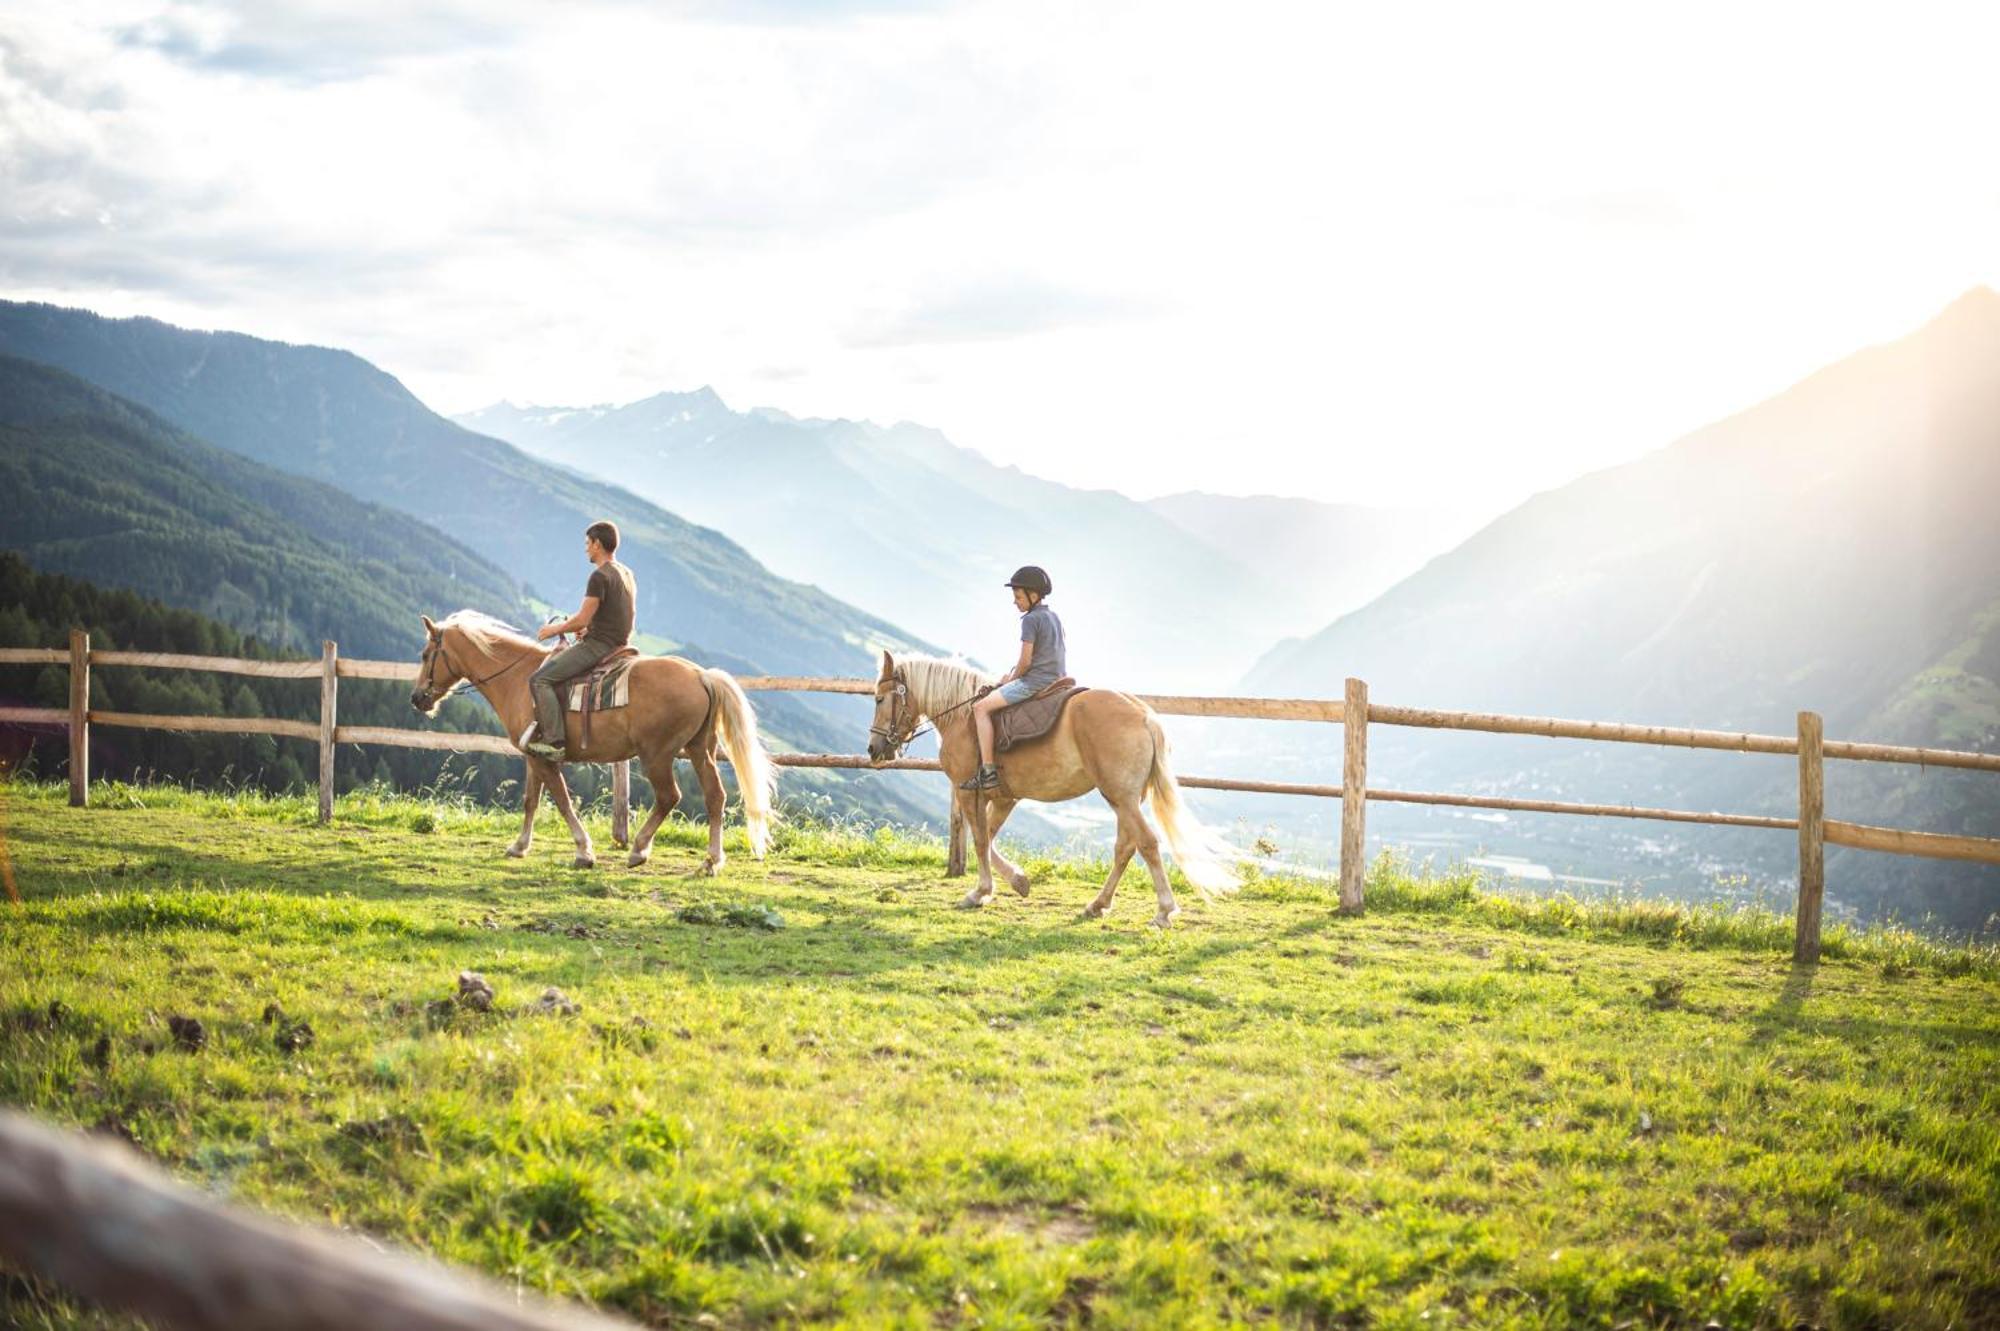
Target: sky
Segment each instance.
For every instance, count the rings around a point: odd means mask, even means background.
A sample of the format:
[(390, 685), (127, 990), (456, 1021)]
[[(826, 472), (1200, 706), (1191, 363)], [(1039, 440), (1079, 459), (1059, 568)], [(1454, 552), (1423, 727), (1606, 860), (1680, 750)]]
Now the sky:
[(1911, 331), (1972, 285), (2000, 285), (2000, 24), (1991, 5), (1090, 3), (638, 2), (12, 0), (0, 14), (0, 294), (355, 350), (447, 414), (497, 401), (578, 406), (712, 384), (733, 406), (928, 424), (993, 458), (1057, 480), (1145, 496), (1192, 488), (1405, 507), (1499, 509), (1747, 406), (1848, 352)]

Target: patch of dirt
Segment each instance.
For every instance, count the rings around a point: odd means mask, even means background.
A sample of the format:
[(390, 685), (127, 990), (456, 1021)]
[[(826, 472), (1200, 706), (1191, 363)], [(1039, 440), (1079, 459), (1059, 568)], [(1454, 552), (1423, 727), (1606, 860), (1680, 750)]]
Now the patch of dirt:
[(366, 1145), (414, 1146), (421, 1143), (421, 1130), (415, 1122), (406, 1115), (395, 1113), (380, 1118), (344, 1122), (335, 1131), (335, 1137), (350, 1142)]
[(1024, 1205), (1005, 1205), (977, 1204), (965, 1209), (962, 1215), (965, 1221), (1009, 1235), (1051, 1245), (1074, 1245), (1086, 1242), (1097, 1235), (1096, 1225), (1081, 1210), (1071, 1207), (1052, 1210)]
[(1340, 1064), (1351, 1072), (1377, 1080), (1385, 1080), (1398, 1073), (1400, 1066), (1395, 1060), (1359, 1053), (1343, 1055), (1339, 1060)]
[(557, 920), (538, 919), (521, 926), (524, 931), (581, 940), (597, 939), (603, 937), (602, 930), (580, 922), (565, 924)]

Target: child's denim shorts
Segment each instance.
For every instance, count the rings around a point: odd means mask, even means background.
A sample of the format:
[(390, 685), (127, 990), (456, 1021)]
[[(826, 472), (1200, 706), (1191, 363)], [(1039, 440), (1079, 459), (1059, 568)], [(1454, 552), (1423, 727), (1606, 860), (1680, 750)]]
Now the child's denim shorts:
[(1017, 704), (1030, 698), (1040, 691), (1038, 687), (1016, 678), (1002, 685), (997, 690), (1009, 705)]

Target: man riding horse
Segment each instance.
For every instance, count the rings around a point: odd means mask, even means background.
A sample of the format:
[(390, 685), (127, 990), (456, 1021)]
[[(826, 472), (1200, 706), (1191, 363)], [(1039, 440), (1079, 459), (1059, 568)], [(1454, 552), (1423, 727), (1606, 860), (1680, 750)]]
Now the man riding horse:
[(520, 739), (522, 749), (533, 756), (560, 762), (566, 755), (562, 685), (589, 672), (611, 654), (629, 643), (635, 619), (636, 583), (631, 570), (614, 559), (620, 533), (614, 522), (598, 521), (586, 529), (585, 553), (593, 567), (578, 614), (560, 623), (545, 625), (535, 634), (538, 640), (580, 631), (577, 641), (553, 655), (535, 671), (530, 681), (536, 719)]

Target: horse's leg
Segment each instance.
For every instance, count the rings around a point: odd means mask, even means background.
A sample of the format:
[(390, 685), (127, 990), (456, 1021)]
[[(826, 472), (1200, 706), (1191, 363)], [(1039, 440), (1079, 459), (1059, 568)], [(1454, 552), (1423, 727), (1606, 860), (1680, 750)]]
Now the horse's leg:
[(709, 828), (709, 849), (701, 873), (712, 876), (718, 873), (726, 861), (723, 845), (723, 823), (726, 810), (726, 790), (721, 780), (714, 750), (706, 744), (697, 743), (687, 750), (702, 790)]
[(990, 852), (990, 859), (1005, 877), (1014, 891), (1024, 898), (1030, 895), (1030, 881), (1027, 874), (1007, 859), (997, 846), (997, 834), (1018, 802), (1014, 800), (995, 798), (989, 812), (989, 835), (993, 843)]
[(638, 867), (646, 863), (650, 857), (652, 843), (658, 828), (680, 801), (676, 778), (674, 756), (671, 752), (661, 753), (646, 754), (644, 761), (646, 775), (654, 790), (655, 800), (653, 809), (633, 840), (628, 860), (628, 867)]
[(1117, 837), (1111, 868), (1101, 891), (1085, 909), (1085, 915), (1097, 919), (1108, 913), (1113, 901), (1116, 888), (1137, 846), (1137, 839), (1132, 830), (1130, 821), (1120, 812), (1117, 822)]
[(1138, 801), (1135, 797), (1127, 807), (1118, 809), (1121, 825), (1129, 815), (1135, 827), (1135, 838), (1137, 851), (1145, 862), (1153, 880), (1159, 909), (1150, 924), (1163, 929), (1170, 926), (1180, 910), (1173, 895), (1159, 849), (1158, 837), (1145, 818)]
[(534, 823), (543, 787), (543, 782), (536, 760), (528, 759), (525, 764), (523, 811), (523, 826), (518, 838), (506, 851), (507, 857), (520, 858), (527, 856), (532, 844)]
[(986, 792), (959, 792), (957, 797), (960, 801), (973, 846), (978, 868), (977, 882), (958, 903), (960, 909), (974, 909), (982, 907), (991, 899), (994, 891), (990, 860), (993, 830), (990, 817), (983, 817), (981, 805), (987, 800)]
[(586, 828), (576, 811), (558, 764), (544, 760), (536, 760), (544, 765), (543, 780), (571, 831), (576, 849), (572, 867), (583, 868), (595, 867), (594, 851)]

